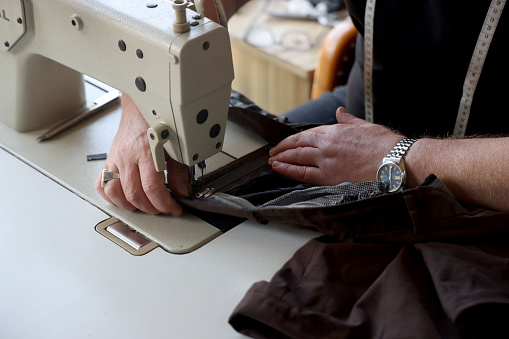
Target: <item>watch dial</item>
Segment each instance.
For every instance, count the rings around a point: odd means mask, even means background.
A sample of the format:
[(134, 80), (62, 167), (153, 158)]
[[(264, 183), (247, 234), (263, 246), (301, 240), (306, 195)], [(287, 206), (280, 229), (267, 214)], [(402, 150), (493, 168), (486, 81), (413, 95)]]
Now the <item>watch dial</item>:
[(392, 163), (387, 163), (382, 165), (379, 169), (377, 176), (378, 180), (386, 185), (388, 191), (393, 192), (397, 190), (401, 187), (402, 183), (402, 174), (400, 168), (396, 165)]

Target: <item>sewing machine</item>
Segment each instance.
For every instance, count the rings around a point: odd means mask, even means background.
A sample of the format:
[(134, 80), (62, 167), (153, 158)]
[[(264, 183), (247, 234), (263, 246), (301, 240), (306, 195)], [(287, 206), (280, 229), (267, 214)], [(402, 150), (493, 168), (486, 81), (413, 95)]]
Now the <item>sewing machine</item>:
[[(90, 118), (48, 142), (38, 142), (42, 133), (70, 118), (79, 116), (103, 97), (119, 90), (132, 98), (149, 124), (147, 135), (158, 172), (166, 169), (163, 149), (174, 159), (189, 166), (191, 175), (196, 164), (208, 159), (207, 170), (217, 168), (249, 152), (252, 147), (261, 147), (259, 139), (250, 142), (234, 124), (226, 124), (233, 77), (233, 68), (229, 37), (220, 0), (206, 0), (215, 2), (220, 25), (203, 17), (203, 0), (195, 0), (193, 4), (184, 0), (144, 2), (137, 0), (9, 0), (0, 2), (0, 147), (114, 218), (119, 219), (130, 233), (138, 233), (170, 253), (189, 253), (222, 234), (221, 230), (189, 213), (177, 219), (167, 215), (152, 215), (127, 211), (105, 201), (94, 188), (94, 182), (104, 163), (100, 161), (85, 161), (86, 155), (106, 152), (110, 149), (122, 110), (116, 108)], [(123, 248), (131, 248), (122, 240)]]
[(148, 2), (136, 0), (5, 0), (0, 6), (0, 87), (1, 99), (0, 122), (19, 132), (31, 131), (56, 122), (85, 107), (83, 73), (131, 96), (150, 126), (148, 135), (156, 169), (162, 172), (165, 168), (164, 149), (174, 159), (189, 166), (199, 163), (220, 151), (223, 144), (233, 73), (229, 36), (225, 27), (203, 17), (203, 13), (197, 13), (195, 5), (184, 0)]

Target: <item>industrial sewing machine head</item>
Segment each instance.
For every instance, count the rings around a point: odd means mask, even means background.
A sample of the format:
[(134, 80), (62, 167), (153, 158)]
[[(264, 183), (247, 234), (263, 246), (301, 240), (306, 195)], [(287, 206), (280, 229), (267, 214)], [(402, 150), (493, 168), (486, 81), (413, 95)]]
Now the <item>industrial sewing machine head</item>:
[(150, 126), (148, 135), (157, 171), (165, 170), (164, 148), (173, 159), (190, 166), (200, 162), (220, 151), (223, 142), (233, 75), (233, 69), (229, 37), (227, 29), (195, 12), (194, 5), (184, 0), (146, 2), (138, 0), (4, 0), (0, 5), (0, 122), (20, 132), (42, 128), (80, 110), (86, 102), (82, 73), (105, 83), (131, 96)]

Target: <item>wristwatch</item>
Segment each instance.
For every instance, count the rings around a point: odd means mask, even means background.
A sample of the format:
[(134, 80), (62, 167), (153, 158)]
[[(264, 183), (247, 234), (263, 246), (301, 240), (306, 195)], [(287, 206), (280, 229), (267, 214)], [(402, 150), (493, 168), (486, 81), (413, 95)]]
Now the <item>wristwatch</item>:
[(417, 139), (405, 138), (398, 142), (389, 154), (385, 157), (383, 159), (378, 169), (376, 179), (385, 184), (388, 192), (395, 192), (404, 188), (406, 181), (406, 172), (403, 157), (412, 144), (417, 141)]

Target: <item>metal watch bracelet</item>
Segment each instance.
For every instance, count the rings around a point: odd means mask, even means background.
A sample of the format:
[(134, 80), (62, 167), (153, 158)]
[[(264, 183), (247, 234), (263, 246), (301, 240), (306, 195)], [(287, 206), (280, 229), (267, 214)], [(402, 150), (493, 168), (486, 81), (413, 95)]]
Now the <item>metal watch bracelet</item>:
[(417, 139), (409, 138), (404, 138), (396, 144), (396, 145), (386, 157), (389, 158), (401, 159), (405, 154), (413, 143), (417, 141)]

